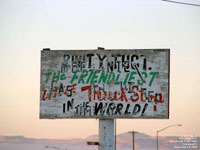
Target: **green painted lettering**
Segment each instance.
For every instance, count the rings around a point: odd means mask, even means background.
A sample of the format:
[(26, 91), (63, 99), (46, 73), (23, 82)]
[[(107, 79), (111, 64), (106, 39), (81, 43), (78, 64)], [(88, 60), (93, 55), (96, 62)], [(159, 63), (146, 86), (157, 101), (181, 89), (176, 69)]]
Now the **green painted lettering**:
[(74, 80), (78, 79), (77, 73), (81, 71), (80, 70), (76, 70), (75, 73), (74, 73), (72, 78), (70, 82), (71, 82), (72, 85), (74, 81)]
[(91, 79), (94, 72), (93, 69), (90, 73), (88, 78), (86, 82), (88, 84), (90, 82), (90, 78)]
[(127, 83), (128, 78), (130, 74), (130, 73), (127, 73), (123, 83), (125, 86)]
[(58, 71), (58, 75), (56, 72), (54, 72), (52, 80), (54, 81), (58, 81), (60, 76), (60, 71)]
[(128, 81), (132, 83), (130, 84), (132, 85), (136, 83), (130, 80), (134, 80), (136, 78), (133, 76), (137, 74), (138, 73), (134, 71), (130, 73), (130, 76)]
[(50, 75), (51, 77), (52, 73), (53, 72), (49, 72), (45, 74), (46, 76), (45, 84), (46, 82), (47, 84), (49, 77)]
[[(115, 75), (112, 71), (109, 75), (109, 76), (106, 83), (109, 85), (110, 85), (112, 80), (116, 80), (115, 79)], [(111, 78), (112, 76), (112, 79)]]
[(97, 79), (98, 77), (97, 73), (99, 73), (99, 70), (95, 70), (90, 83), (93, 84), (97, 83)]
[(65, 80), (66, 79), (66, 75), (64, 73), (60, 76), (60, 80)]
[[(144, 85), (143, 84), (143, 81), (141, 84), (141, 80), (137, 80), (137, 84), (140, 86)], [(147, 78), (148, 76), (146, 72), (143, 72), (140, 74), (144, 75), (144, 78)]]
[(98, 84), (101, 84), (102, 80), (104, 84), (105, 84), (108, 76), (109, 75), (104, 73), (106, 72), (101, 72), (100, 78), (99, 79)]
[(118, 81), (121, 74), (120, 72), (119, 75), (118, 73), (115, 81), (115, 85), (120, 85), (120, 83), (122, 82)]
[(79, 85), (82, 81), (83, 85), (85, 82), (84, 83), (84, 79), (88, 74), (88, 72), (85, 68), (82, 72), (82, 73), (79, 79), (78, 83)]
[(150, 75), (152, 75), (150, 82), (149, 81), (149, 86), (151, 86), (155, 78), (155, 76), (159, 74), (159, 72), (150, 72)]

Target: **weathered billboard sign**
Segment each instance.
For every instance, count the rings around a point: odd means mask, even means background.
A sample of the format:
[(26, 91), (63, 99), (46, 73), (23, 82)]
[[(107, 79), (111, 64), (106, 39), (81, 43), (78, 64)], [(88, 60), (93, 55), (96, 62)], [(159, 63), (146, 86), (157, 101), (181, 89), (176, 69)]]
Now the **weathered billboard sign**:
[(106, 50), (102, 51), (96, 50), (45, 50), (41, 51), (41, 65), (40, 110), (40, 118), (47, 118), (51, 119), (60, 118), (154, 118), (165, 119), (169, 118), (169, 49), (151, 49), (129, 50), (125, 50)]

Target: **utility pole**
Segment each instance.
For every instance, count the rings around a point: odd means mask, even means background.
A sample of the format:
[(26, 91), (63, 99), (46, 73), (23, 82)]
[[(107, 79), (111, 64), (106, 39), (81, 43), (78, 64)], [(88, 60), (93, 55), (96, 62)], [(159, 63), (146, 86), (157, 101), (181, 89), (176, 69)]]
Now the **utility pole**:
[(132, 133), (132, 145), (133, 149), (131, 150), (135, 150), (135, 133), (138, 133), (134, 131), (130, 131), (127, 133)]

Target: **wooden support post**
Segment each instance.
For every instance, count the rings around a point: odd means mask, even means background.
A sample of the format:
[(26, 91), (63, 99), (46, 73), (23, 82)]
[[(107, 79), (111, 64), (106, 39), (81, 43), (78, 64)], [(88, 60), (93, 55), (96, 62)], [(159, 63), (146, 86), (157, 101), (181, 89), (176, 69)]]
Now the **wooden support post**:
[[(115, 142), (114, 138), (115, 140), (114, 131), (115, 133), (114, 128), (114, 119), (99, 119), (99, 150), (115, 150)], [(104, 48), (102, 47), (98, 47), (98, 50), (104, 50)]]
[(99, 119), (99, 150), (114, 150), (115, 148), (114, 132), (114, 119)]

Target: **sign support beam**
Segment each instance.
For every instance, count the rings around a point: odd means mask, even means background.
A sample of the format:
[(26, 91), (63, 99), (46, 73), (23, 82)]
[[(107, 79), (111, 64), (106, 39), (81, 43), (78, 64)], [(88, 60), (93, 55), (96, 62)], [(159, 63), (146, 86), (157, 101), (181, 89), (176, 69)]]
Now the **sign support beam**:
[(99, 150), (115, 150), (115, 146), (114, 133), (114, 119), (99, 119)]
[[(114, 131), (115, 133), (114, 128), (114, 119), (99, 119), (99, 150), (114, 150), (115, 148)], [(98, 47), (98, 50), (104, 50), (104, 48), (102, 47)]]

